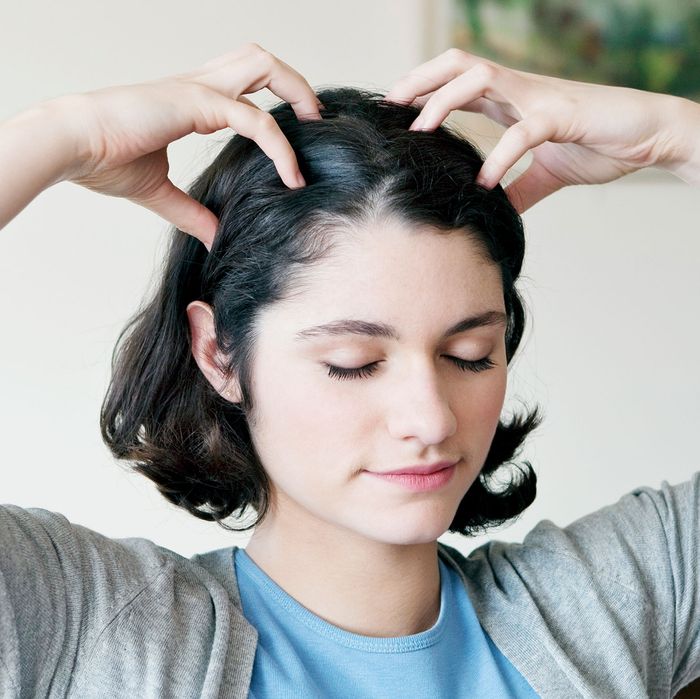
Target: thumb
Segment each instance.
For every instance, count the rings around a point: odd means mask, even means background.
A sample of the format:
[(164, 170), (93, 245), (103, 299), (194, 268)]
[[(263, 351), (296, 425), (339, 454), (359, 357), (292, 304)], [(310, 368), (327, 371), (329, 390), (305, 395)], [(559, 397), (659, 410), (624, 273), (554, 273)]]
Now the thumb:
[(528, 169), (505, 188), (505, 193), (520, 215), (542, 199), (565, 186), (564, 182), (555, 177), (534, 158)]
[(133, 201), (157, 214), (174, 225), (180, 230), (193, 236), (202, 242), (209, 252), (219, 223), (216, 216), (207, 208), (192, 198), (166, 178), (157, 189), (150, 193), (147, 198), (134, 198)]

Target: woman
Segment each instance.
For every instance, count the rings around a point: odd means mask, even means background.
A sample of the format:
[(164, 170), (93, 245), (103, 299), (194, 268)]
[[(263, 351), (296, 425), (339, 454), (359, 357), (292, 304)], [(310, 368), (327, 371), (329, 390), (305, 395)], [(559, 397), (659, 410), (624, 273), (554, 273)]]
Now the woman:
[[(537, 411), (500, 423), (508, 362), (518, 346), (525, 320), (515, 286), (524, 250), (519, 213), (566, 184), (607, 181), (648, 165), (666, 168), (690, 182), (700, 182), (700, 106), (678, 98), (528, 75), (452, 50), (416, 69), (390, 91), (385, 102), (355, 90), (328, 90), (317, 96), (297, 72), (253, 44), (190, 71), (158, 81), (58, 98), (20, 114), (0, 128), (0, 160), (13, 177), (0, 196), (0, 221), (7, 222), (42, 190), (61, 179), (132, 200), (164, 216), (176, 226), (161, 287), (122, 337), (102, 415), (103, 436), (117, 457), (134, 461), (167, 498), (203, 518), (217, 520), (254, 508), (259, 517), (247, 549), (228, 548), (185, 559), (144, 539), (112, 540), (38, 508), (0, 507), (3, 557), (0, 567), (0, 685), (4, 696), (671, 696), (700, 674), (700, 595), (696, 567), (700, 478), (656, 491), (644, 487), (563, 529), (542, 521), (519, 546), (493, 542), (465, 557), (436, 539), (448, 529), (469, 533), (520, 514), (535, 498), (535, 476), (527, 464), (505, 492), (490, 490), (487, 475), (509, 462), (538, 419)], [(186, 195), (167, 180), (167, 144), (193, 131), (209, 133), (230, 125), (238, 133)], [(476, 109), (510, 127), (484, 164), (469, 143), (439, 126), (453, 108)], [(530, 148), (534, 164), (504, 193), (497, 184), (507, 169)], [(263, 113), (243, 97), (267, 85), (287, 103)]]

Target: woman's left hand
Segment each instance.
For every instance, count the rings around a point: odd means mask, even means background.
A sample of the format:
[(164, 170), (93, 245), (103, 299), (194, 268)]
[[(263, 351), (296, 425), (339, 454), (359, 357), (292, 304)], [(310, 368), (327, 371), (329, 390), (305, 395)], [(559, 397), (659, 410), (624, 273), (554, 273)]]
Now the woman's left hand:
[(386, 100), (422, 107), (421, 113), (410, 129), (434, 130), (455, 109), (482, 113), (508, 128), (485, 161), (476, 181), (488, 188), (495, 186), (505, 174), (528, 150), (532, 151), (533, 161), (527, 170), (505, 189), (515, 208), (522, 212), (551, 193), (567, 185), (605, 183), (647, 166), (655, 165), (700, 179), (700, 108), (696, 103), (677, 97), (632, 89), (572, 81), (515, 70), (457, 49), (451, 49), (415, 69), (396, 83), (386, 96)]

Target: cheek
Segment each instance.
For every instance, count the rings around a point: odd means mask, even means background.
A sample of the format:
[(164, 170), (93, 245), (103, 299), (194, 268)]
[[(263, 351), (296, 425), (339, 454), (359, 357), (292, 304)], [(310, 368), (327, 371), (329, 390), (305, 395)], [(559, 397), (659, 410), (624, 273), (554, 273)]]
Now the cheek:
[(353, 397), (343, 398), (333, 380), (324, 376), (322, 370), (311, 379), (300, 371), (294, 376), (288, 377), (285, 390), (275, 396), (271, 415), (274, 415), (277, 428), (296, 434), (298, 439), (303, 439), (307, 434), (310, 447), (316, 449), (327, 440), (333, 440), (347, 428), (357, 422), (358, 416), (362, 414), (362, 402)]
[(500, 368), (494, 369), (494, 375), (484, 387), (482, 399), (486, 419), (493, 421), (499, 418), (505, 398), (507, 383), (507, 372), (505, 368)]
[(488, 447), (493, 439), (501, 414), (505, 398), (507, 382), (507, 376), (506, 369), (500, 367), (489, 371), (489, 376), (469, 387), (465, 388), (464, 398), (460, 402), (460, 415), (458, 416), (460, 429), (468, 434), (479, 435), (479, 441)]
[(256, 383), (254, 390), (257, 408), (257, 421), (251, 433), (260, 460), (265, 464), (273, 478), (277, 475), (286, 480), (291, 472), (303, 478), (305, 473), (319, 474), (332, 472), (328, 467), (346, 447), (343, 436), (355, 426), (362, 411), (357, 401), (340, 401), (331, 379), (324, 377), (322, 371), (311, 379), (302, 371), (285, 371), (274, 367), (275, 363), (269, 362), (267, 370)]

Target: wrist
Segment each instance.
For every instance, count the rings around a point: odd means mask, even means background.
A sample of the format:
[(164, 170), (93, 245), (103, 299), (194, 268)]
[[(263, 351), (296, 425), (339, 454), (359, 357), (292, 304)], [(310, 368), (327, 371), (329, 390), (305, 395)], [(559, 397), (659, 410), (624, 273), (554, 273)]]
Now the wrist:
[(69, 178), (85, 161), (88, 156), (88, 150), (84, 142), (83, 131), (80, 126), (81, 95), (67, 95), (51, 99), (37, 104), (13, 116), (3, 125), (14, 132), (18, 143), (31, 141), (36, 149), (40, 148), (43, 152), (43, 164), (44, 186), (47, 187)]
[(43, 109), (45, 114), (44, 118), (49, 120), (54, 124), (56, 143), (56, 156), (60, 169), (60, 181), (68, 180), (81, 171), (90, 158), (90, 150), (87, 136), (86, 119), (90, 109), (85, 95), (77, 93), (58, 97), (43, 103), (38, 106)]
[(667, 110), (665, 116), (666, 127), (665, 132), (665, 142), (666, 146), (656, 166), (672, 173), (690, 184), (700, 184), (700, 104), (684, 98), (667, 95)]
[(35, 105), (0, 123), (0, 227), (1, 229), (38, 195), (50, 186), (66, 179), (79, 165), (84, 154), (78, 133), (81, 116), (69, 116), (76, 107), (68, 108), (68, 104), (62, 97)]

